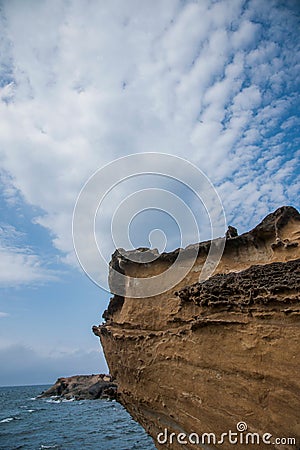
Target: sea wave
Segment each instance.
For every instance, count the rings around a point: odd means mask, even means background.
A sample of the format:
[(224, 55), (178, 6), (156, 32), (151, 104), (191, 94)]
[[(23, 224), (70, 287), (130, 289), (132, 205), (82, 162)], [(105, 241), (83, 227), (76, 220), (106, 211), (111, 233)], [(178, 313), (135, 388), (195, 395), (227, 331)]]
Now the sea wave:
[(62, 398), (55, 396), (53, 396), (46, 400), (47, 403), (60, 403), (73, 402), (75, 399), (75, 397), (73, 397), (69, 399)]
[(5, 418), (0, 421), (0, 423), (8, 423), (15, 420), (21, 420), (21, 418), (19, 417), (7, 417), (9, 418)]
[[(29, 386), (19, 387), (0, 388), (0, 450), (8, 450), (29, 449), (40, 450), (87, 449), (103, 449), (118, 450), (122, 449), (155, 450), (151, 442), (144, 432), (130, 417), (124, 409), (116, 402), (82, 400), (76, 401), (56, 397), (50, 398), (35, 398), (46, 386)], [(106, 435), (108, 430), (114, 430), (114, 439), (107, 440)], [(131, 434), (125, 432), (129, 427)], [(37, 399), (33, 402), (28, 399)], [(28, 410), (35, 410), (33, 413)]]
[(54, 444), (55, 445), (41, 445), (40, 449), (47, 449), (58, 448), (58, 445)]
[(61, 403), (61, 398), (57, 396), (51, 396), (51, 397), (45, 400), (48, 403)]
[(75, 401), (75, 397), (73, 397), (69, 399), (62, 399), (62, 402), (70, 402)]

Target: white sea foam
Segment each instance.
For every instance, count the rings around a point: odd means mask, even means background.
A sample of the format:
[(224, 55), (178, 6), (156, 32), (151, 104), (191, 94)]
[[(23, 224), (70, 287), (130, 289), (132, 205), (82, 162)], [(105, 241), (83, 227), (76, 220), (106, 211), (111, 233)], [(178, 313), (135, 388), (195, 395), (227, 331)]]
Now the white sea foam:
[(69, 399), (62, 398), (57, 396), (54, 396), (50, 397), (50, 398), (46, 400), (46, 402), (51, 403), (56, 403), (69, 402), (73, 402), (75, 399), (75, 397), (73, 397)]
[(18, 417), (7, 417), (9, 418), (2, 419), (0, 422), (1, 423), (8, 423), (14, 420), (22, 420)]
[(10, 418), (6, 418), (0, 421), (0, 423), (7, 423), (12, 421), (15, 419), (12, 417), (8, 417)]
[(61, 403), (61, 400), (59, 399), (49, 398), (51, 399), (47, 399), (46, 402), (49, 403)]
[(55, 445), (41, 445), (40, 449), (46, 449), (57, 448), (57, 445), (53, 444)]
[(31, 413), (37, 410), (32, 409), (28, 409), (28, 410), (26, 411)]

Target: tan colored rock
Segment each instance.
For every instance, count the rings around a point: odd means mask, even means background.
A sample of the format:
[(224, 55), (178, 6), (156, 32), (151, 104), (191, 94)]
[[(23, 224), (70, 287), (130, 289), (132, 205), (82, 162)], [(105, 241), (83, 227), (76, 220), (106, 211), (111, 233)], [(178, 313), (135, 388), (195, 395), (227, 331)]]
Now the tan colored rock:
[[(206, 258), (210, 243), (200, 245), (197, 259), (191, 271), (178, 285), (163, 294), (146, 298), (129, 298), (124, 287), (124, 296), (114, 296), (105, 314), (106, 323), (92, 329), (100, 338), (112, 376), (117, 378), (120, 401), (153, 438), (157, 448), (247, 449), (300, 449), (300, 381), (299, 377), (300, 359), (299, 355), (300, 297), (300, 214), (292, 207), (283, 207), (268, 216), (253, 230), (240, 236), (228, 237), (221, 261), (212, 277), (202, 283), (198, 282), (199, 274)], [(151, 263), (133, 263), (117, 252), (113, 255), (111, 266), (130, 276), (151, 276), (165, 270), (176, 258), (176, 252), (161, 255)], [(230, 430), (238, 435), (239, 443), (229, 443), (229, 436), (220, 436)], [(243, 432), (236, 429), (239, 422), (247, 424), (247, 430)], [(196, 440), (195, 432), (200, 438), (199, 446), (189, 442), (188, 437)], [(167, 443), (159, 445), (157, 437), (161, 432), (160, 443), (164, 440), (167, 428)], [(282, 442), (268, 445), (268, 440), (273, 442), (275, 438), (285, 438)], [(188, 442), (184, 445), (177, 442), (179, 433), (185, 433), (179, 439)], [(253, 440), (254, 445), (246, 444), (245, 439)], [(295, 442), (288, 442), (287, 438), (294, 438)], [(111, 287), (113, 292), (113, 277), (111, 277)]]

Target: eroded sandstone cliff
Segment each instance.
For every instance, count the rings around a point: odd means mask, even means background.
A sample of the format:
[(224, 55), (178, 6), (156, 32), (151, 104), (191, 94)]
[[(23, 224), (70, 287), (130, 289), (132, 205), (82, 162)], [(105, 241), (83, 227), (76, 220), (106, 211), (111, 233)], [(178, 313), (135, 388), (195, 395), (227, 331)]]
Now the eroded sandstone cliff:
[[(283, 207), (268, 216), (253, 230), (240, 236), (228, 233), (223, 256), (213, 276), (199, 284), (199, 273), (208, 253), (210, 242), (200, 244), (197, 259), (192, 269), (177, 286), (159, 295), (145, 298), (129, 298), (124, 285), (124, 295), (114, 295), (104, 316), (106, 323), (92, 328), (100, 338), (111, 373), (117, 379), (120, 401), (153, 438), (157, 448), (245, 449), (249, 447), (255, 449), (299, 449), (300, 425), (299, 333), (300, 317), (300, 215), (293, 207)], [(153, 262), (139, 263), (130, 261), (129, 255), (116, 251), (112, 258), (111, 267), (130, 276), (150, 277), (169, 268), (178, 255), (178, 251), (159, 255)], [(240, 421), (247, 425), (247, 430), (236, 430)], [(233, 433), (230, 440), (238, 439), (237, 443), (229, 442), (229, 429)], [(112, 292), (114, 279), (112, 275), (110, 280)], [(247, 432), (249, 444), (245, 443)]]

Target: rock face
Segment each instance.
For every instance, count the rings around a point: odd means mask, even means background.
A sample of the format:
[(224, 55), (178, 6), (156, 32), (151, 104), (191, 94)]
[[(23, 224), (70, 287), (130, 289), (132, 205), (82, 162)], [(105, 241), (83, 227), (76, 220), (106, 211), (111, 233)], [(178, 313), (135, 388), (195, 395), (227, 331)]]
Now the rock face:
[(80, 375), (63, 378), (58, 378), (55, 384), (46, 391), (42, 393), (39, 397), (43, 398), (48, 397), (55, 397), (63, 399), (73, 399), (77, 400), (88, 399), (116, 399), (117, 395), (117, 387), (116, 383), (112, 382), (112, 378), (110, 375), (99, 374), (95, 375)]
[[(239, 236), (235, 233), (228, 233), (223, 255), (214, 275), (199, 284), (199, 273), (207, 255), (210, 243), (200, 244), (197, 260), (188, 275), (173, 288), (162, 294), (146, 298), (129, 298), (124, 285), (124, 296), (114, 296), (104, 316), (106, 323), (92, 328), (100, 338), (111, 373), (118, 383), (119, 400), (152, 437), (157, 448), (171, 448), (175, 450), (184, 448), (221, 449), (246, 449), (300, 449), (300, 336), (300, 215), (293, 207), (283, 207), (268, 215), (254, 230)], [(155, 261), (147, 263), (130, 262), (126, 255), (116, 251), (110, 265), (122, 273), (146, 277), (161, 272), (176, 259), (177, 251), (160, 255)], [(111, 276), (111, 289), (113, 292), (113, 280)]]

